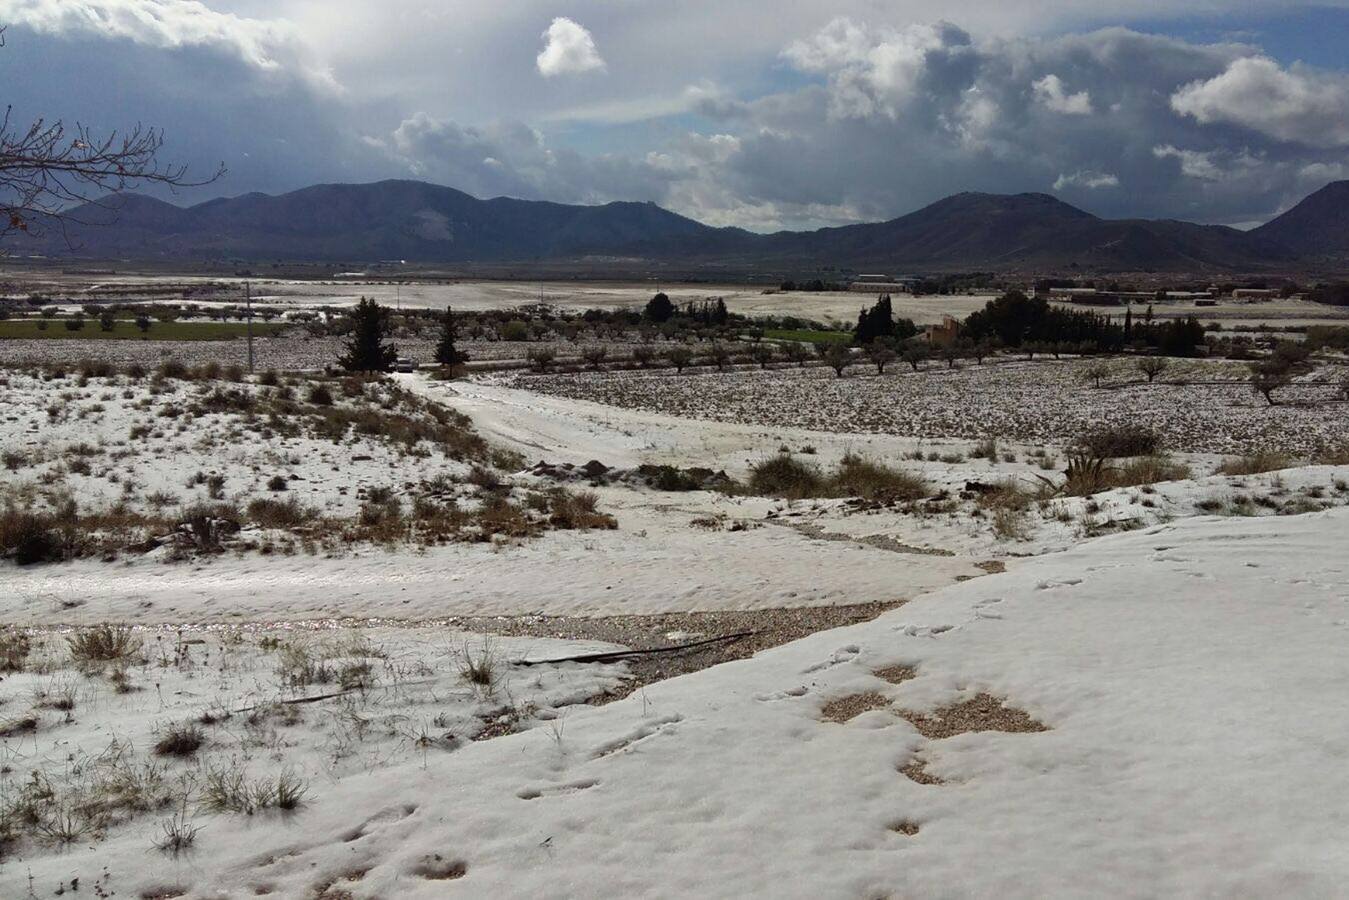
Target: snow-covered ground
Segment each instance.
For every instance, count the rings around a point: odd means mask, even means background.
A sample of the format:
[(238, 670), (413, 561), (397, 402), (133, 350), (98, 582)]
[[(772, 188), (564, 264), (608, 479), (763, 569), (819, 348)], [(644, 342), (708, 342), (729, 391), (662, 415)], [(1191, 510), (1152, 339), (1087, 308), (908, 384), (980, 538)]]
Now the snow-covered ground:
[[(1349, 826), (1349, 728), (1338, 714), (1349, 669), (1349, 512), (1333, 511), (1283, 518), (1199, 518), (1109, 537), (928, 595), (869, 623), (817, 634), (758, 656), (661, 683), (601, 708), (572, 708), (554, 726), (407, 759), (331, 782), (316, 782), (299, 810), (246, 815), (188, 811), (201, 830), (191, 849), (174, 857), (150, 849), (162, 832), (154, 816), (138, 819), (100, 844), (8, 860), (0, 872), (4, 896), (50, 896), (73, 879), (127, 896), (529, 897), (1240, 896), (1338, 896), (1349, 873), (1343, 834)], [(59, 730), (24, 739), (59, 751)]]
[[(494, 489), (521, 498), (547, 496), (562, 465), (705, 467), (744, 480), (755, 464), (784, 451), (825, 469), (854, 452), (921, 477), (929, 498), (907, 503), (779, 499), (705, 490), (661, 491), (615, 475), (564, 481), (589, 492), (619, 526), (473, 541), (325, 544), (263, 553), (258, 544), (284, 539), (250, 523), (226, 552), (182, 557), (161, 548), (24, 568), (0, 560), (0, 709), (0, 896), (97, 896), (470, 897), (1334, 896), (1349, 873), (1344, 843), (1349, 731), (1334, 714), (1349, 665), (1349, 466), (1300, 466), (1246, 476), (1219, 473), (1264, 408), (1243, 402), (1211, 414), (1176, 400), (1160, 421), (1183, 439), (1170, 458), (1176, 480), (1071, 498), (1041, 489), (1063, 477), (1065, 422), (1090, 423), (1060, 365), (988, 367), (1051, 382), (1049, 406), (1010, 415), (994, 384), (966, 384), (963, 415), (989, 426), (964, 438), (928, 425), (866, 429), (829, 396), (806, 398), (815, 430), (779, 416), (817, 376), (787, 371), (706, 378), (729, 389), (677, 409), (534, 392), (549, 379), (442, 381), (406, 374), (352, 396), (330, 381), (334, 407), (470, 422), (449, 433), (460, 449), (397, 439), (386, 426), (325, 436), (318, 411), (273, 418), (284, 385), (4, 376), (0, 484), (5, 502), (53, 503), (61, 495), (144, 514), (197, 502), (297, 498), (335, 528), (381, 489), (413, 505), (429, 486), (471, 511)], [(816, 622), (858, 621), (903, 600), (887, 613), (669, 681), (656, 658), (519, 665), (654, 639), (660, 645), (717, 636), (716, 621), (691, 612)], [(133, 653), (95, 666), (71, 657), (69, 625), (134, 622)], [(1339, 406), (1294, 411), (1296, 426), (1329, 442), (1346, 437)], [(936, 373), (842, 382), (940, 394), (958, 376)], [(1042, 413), (1053, 428), (999, 440), (991, 457), (975, 438)], [(1142, 419), (1163, 408), (1156, 387), (1108, 391)], [(195, 751), (156, 753), (161, 738), (183, 727), (200, 732)], [(613, 616), (656, 620), (682, 614), (691, 624), (624, 631)], [(256, 394), (257, 410), (235, 412), (216, 389)], [(1010, 482), (1024, 497), (995, 507), (981, 498)], [(293, 809), (274, 808), (281, 783), (305, 787)], [(472, 465), (496, 466), (511, 485), (489, 489)], [(492, 658), (490, 684), (475, 683), (471, 662)], [(8, 665), (22, 633), (31, 644), (20, 665)], [(176, 855), (163, 845), (172, 834), (194, 836)], [(311, 383), (295, 381), (290, 402), (304, 405)]]
[(1086, 360), (1055, 360), (1043, 357), (1032, 361), (1003, 359), (995, 364), (963, 364), (954, 370), (935, 360), (917, 373), (895, 363), (882, 376), (860, 361), (844, 379), (823, 367), (688, 373), (628, 371), (624, 372), (501, 376), (502, 381), (536, 392), (644, 411), (732, 423), (850, 433), (869, 432), (937, 438), (994, 438), (1019, 442), (1069, 443), (1086, 429), (1100, 423), (1142, 423), (1156, 427), (1171, 439), (1171, 449), (1223, 453), (1275, 448), (1302, 453), (1344, 442), (1349, 431), (1349, 404), (1339, 399), (1344, 366), (1329, 366), (1277, 395), (1283, 403), (1272, 407), (1249, 389), (1247, 365), (1233, 361), (1175, 362), (1157, 383), (1147, 384), (1129, 360), (1113, 360), (1099, 390), (1093, 386)]

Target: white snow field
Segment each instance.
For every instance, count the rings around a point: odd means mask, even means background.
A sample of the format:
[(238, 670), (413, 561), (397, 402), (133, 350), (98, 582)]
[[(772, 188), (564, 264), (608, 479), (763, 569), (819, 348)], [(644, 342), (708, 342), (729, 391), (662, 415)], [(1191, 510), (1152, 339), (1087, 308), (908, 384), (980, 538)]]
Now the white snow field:
[[(650, 686), (608, 706), (568, 708), (552, 725), (319, 783), (296, 811), (201, 815), (194, 847), (174, 857), (150, 849), (160, 825), (144, 817), (94, 845), (6, 861), (0, 871), (0, 897), (50, 896), (73, 880), (124, 897), (805, 897), (1334, 897), (1349, 879), (1349, 721), (1342, 714), (1349, 665), (1349, 510), (1282, 517), (1192, 519), (1106, 537), (928, 594), (869, 623), (815, 634), (756, 656)], [(59, 731), (25, 739), (52, 756), (64, 751)]]

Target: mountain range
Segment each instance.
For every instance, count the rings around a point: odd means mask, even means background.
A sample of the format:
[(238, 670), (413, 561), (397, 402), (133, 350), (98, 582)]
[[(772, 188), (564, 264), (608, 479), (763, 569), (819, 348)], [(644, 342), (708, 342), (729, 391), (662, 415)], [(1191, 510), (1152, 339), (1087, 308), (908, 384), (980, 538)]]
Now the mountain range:
[(63, 228), (38, 222), (37, 235), (9, 236), (3, 248), (13, 254), (149, 261), (282, 261), (363, 262), (398, 259), (427, 265), (586, 260), (600, 268), (619, 259), (790, 272), (826, 267), (888, 271), (1152, 271), (1185, 272), (1273, 270), (1314, 263), (1325, 267), (1349, 260), (1349, 181), (1332, 183), (1273, 220), (1250, 231), (1171, 220), (1105, 220), (1045, 194), (958, 193), (895, 220), (807, 231), (766, 234), (708, 226), (649, 203), (621, 202), (590, 206), (501, 198), (482, 200), (455, 189), (416, 181), (398, 180), (364, 184), (322, 184), (279, 195), (254, 193), (182, 207), (141, 195), (126, 194), (72, 209)]

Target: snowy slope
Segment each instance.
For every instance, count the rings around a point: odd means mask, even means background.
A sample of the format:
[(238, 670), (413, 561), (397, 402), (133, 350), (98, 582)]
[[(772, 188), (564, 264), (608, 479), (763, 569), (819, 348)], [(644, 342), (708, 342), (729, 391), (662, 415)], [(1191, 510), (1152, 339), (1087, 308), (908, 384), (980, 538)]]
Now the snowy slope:
[[(198, 849), (175, 860), (147, 850), (153, 826), (129, 829), (100, 846), (6, 864), (0, 871), (0, 896), (22, 895), (30, 868), (43, 896), (75, 874), (91, 885), (106, 865), (119, 896), (237, 896), (265, 892), (287, 896), (420, 897), (745, 897), (1337, 896), (1349, 876), (1349, 720), (1341, 713), (1349, 664), (1349, 511), (1293, 517), (1191, 520), (1105, 538), (922, 597), (870, 623), (817, 634), (758, 656), (657, 684), (612, 705), (571, 713), (553, 729), (539, 729), (317, 788), (313, 802), (291, 818), (202, 816)], [(897, 712), (928, 713), (986, 691), (1047, 726), (1034, 733), (979, 732), (929, 739)], [(890, 702), (838, 725), (820, 716), (826, 702), (871, 690)], [(872, 673), (897, 663), (915, 667), (916, 677), (893, 684)], [(917, 760), (941, 783), (920, 783), (899, 772)]]

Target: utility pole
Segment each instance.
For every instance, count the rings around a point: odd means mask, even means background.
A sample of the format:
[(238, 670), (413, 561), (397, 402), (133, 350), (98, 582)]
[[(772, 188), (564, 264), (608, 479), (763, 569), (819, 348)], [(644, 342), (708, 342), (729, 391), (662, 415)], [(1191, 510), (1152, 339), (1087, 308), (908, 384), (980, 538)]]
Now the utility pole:
[(251, 305), (251, 282), (245, 281), (246, 307), (246, 323), (247, 337), (248, 371), (251, 376), (254, 372), (255, 364), (253, 337), (253, 327)]

